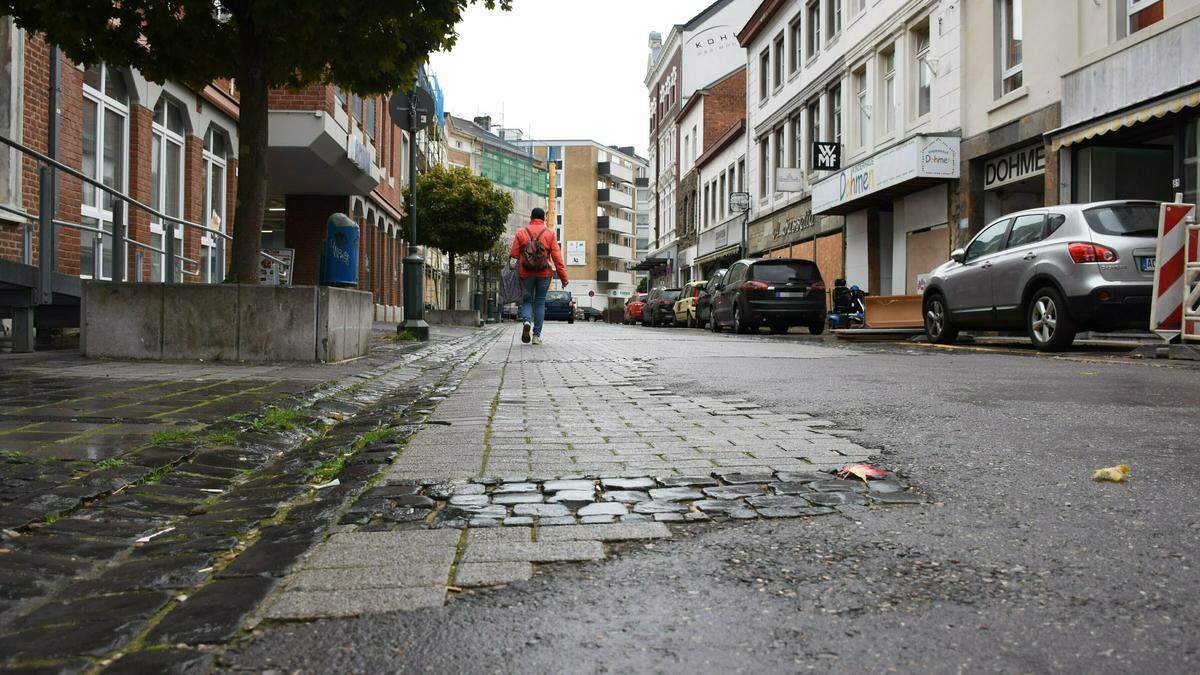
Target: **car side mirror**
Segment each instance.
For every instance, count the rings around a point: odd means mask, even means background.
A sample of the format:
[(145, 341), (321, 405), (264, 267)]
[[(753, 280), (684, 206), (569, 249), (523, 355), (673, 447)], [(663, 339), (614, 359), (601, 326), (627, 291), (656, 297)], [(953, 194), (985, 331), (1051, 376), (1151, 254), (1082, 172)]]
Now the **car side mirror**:
[(951, 259), (957, 263), (962, 264), (965, 259), (965, 250), (961, 248), (954, 250), (951, 254)]

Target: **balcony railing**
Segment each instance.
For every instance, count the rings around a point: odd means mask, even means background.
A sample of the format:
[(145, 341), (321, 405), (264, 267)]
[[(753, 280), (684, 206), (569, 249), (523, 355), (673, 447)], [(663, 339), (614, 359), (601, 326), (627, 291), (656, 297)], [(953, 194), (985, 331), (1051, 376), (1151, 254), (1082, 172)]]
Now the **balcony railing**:
[(632, 284), (632, 274), (628, 272), (624, 272), (609, 270), (597, 270), (597, 282), (609, 284)]
[(597, 256), (604, 258), (612, 258), (627, 261), (633, 261), (633, 251), (630, 247), (622, 245), (610, 243), (601, 243), (597, 245)]
[(628, 209), (632, 209), (632, 195), (613, 189), (606, 188), (597, 190), (597, 201), (603, 206), (613, 206)]
[(633, 168), (625, 167), (616, 162), (598, 162), (598, 174), (602, 177), (606, 177), (624, 183), (632, 183), (634, 179)]
[(631, 221), (614, 216), (597, 216), (597, 230), (615, 232), (629, 235), (633, 235), (633, 223)]

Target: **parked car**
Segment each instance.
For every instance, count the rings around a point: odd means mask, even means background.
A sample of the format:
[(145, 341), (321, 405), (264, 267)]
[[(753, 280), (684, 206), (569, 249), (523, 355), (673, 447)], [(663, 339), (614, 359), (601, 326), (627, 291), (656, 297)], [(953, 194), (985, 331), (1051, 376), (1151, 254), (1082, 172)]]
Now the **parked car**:
[(650, 291), (643, 310), (641, 322), (643, 326), (650, 326), (669, 325), (674, 323), (674, 302), (680, 297), (681, 289), (677, 288), (655, 288)]
[(705, 291), (707, 280), (692, 281), (685, 285), (678, 300), (674, 303), (674, 320), (676, 325), (684, 325), (689, 328), (696, 327), (696, 304), (699, 298)]
[(825, 286), (818, 268), (813, 261), (802, 259), (777, 258), (773, 259), (744, 259), (731, 266), (713, 298), (711, 329), (717, 333), (727, 325), (737, 333), (755, 332), (762, 326), (768, 326), (774, 334), (783, 334), (792, 326), (806, 326), (813, 335), (824, 332), (826, 317), (826, 303)]
[(591, 307), (585, 307), (579, 310), (579, 318), (585, 321), (591, 321), (596, 322), (603, 321), (604, 317), (603, 311), (597, 308)]
[(623, 312), (623, 323), (628, 324), (637, 323), (641, 321), (643, 309), (648, 294), (639, 292), (633, 295), (626, 301)]
[(727, 269), (719, 269), (707, 283), (704, 290), (696, 300), (696, 326), (700, 328), (706, 327), (711, 320), (712, 302), (714, 292), (719, 287), (727, 272)]
[(1046, 352), (1070, 347), (1078, 331), (1148, 327), (1156, 256), (1156, 241), (1160, 203), (1128, 200), (1030, 209), (1005, 216), (986, 226), (965, 248), (953, 251), (951, 260), (932, 271), (923, 301), (925, 328), (931, 342), (952, 344), (961, 329), (1003, 330), (1024, 329), (1035, 347)]
[(501, 307), (501, 315), (502, 319), (506, 319), (517, 320), (519, 316), (520, 306), (516, 303), (509, 303)]
[(575, 303), (572, 295), (570, 291), (558, 290), (552, 290), (547, 292), (545, 307), (545, 320), (564, 320), (571, 324), (575, 322)]

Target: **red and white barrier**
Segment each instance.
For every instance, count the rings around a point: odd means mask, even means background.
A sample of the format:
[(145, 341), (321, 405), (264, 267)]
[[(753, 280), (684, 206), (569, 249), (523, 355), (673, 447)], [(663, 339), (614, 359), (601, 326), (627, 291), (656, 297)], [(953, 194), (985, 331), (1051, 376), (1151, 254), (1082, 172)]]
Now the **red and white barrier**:
[(1183, 331), (1183, 319), (1185, 300), (1185, 261), (1187, 257), (1188, 232), (1195, 223), (1195, 204), (1163, 203), (1160, 212), (1156, 264), (1152, 302), (1150, 329), (1168, 342), (1179, 336)]
[(1184, 303), (1183, 312), (1183, 328), (1182, 333), (1184, 341), (1193, 340), (1200, 341), (1200, 224), (1195, 223), (1194, 215), (1189, 219), (1186, 230), (1185, 259), (1183, 278)]

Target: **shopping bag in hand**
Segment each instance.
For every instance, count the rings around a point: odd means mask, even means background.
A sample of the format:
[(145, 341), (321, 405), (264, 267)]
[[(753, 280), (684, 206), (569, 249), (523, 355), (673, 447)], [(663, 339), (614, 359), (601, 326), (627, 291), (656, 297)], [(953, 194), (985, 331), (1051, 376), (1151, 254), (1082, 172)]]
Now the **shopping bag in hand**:
[(521, 281), (515, 268), (509, 265), (505, 265), (501, 270), (500, 275), (500, 302), (502, 305), (506, 304), (523, 302), (524, 296), (524, 289)]

